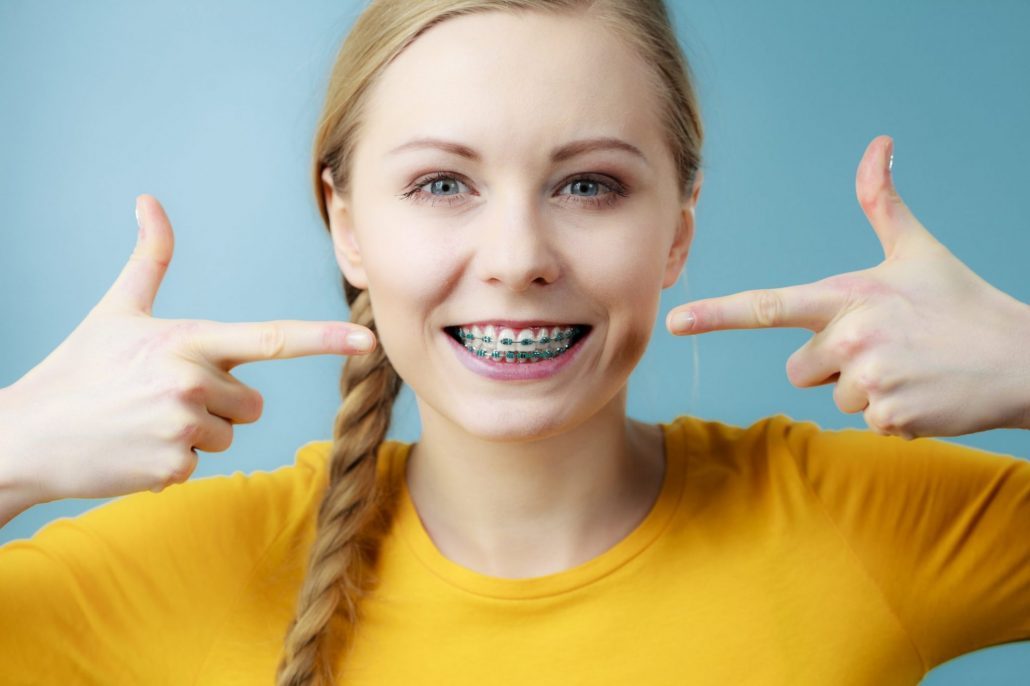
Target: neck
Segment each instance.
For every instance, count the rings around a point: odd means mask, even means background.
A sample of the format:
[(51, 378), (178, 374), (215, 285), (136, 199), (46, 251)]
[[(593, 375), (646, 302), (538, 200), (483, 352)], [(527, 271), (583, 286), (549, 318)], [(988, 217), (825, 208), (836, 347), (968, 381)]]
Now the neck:
[(409, 492), (422, 523), (439, 550), (450, 560), (480, 573), (507, 578), (521, 578), (559, 572), (592, 559), (623, 539), (642, 521), (656, 501), (665, 474), (664, 442), (660, 427), (642, 423), (625, 416), (625, 387), (603, 410), (569, 430), (530, 440), (498, 442), (474, 437), (420, 403), (423, 433), (408, 456), (406, 476)]

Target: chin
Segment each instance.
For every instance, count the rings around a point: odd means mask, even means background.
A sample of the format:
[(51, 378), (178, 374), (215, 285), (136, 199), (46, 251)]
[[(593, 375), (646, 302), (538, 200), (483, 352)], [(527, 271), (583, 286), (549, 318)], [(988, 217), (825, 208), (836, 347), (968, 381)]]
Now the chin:
[(445, 415), (450, 422), (481, 441), (504, 442), (523, 442), (545, 439), (569, 430), (580, 423), (582, 417), (573, 416), (570, 409), (563, 413), (556, 412), (555, 408), (538, 402), (532, 403), (513, 403), (507, 406), (500, 404), (490, 412), (484, 412), (481, 406), (472, 406), (456, 408), (449, 408)]

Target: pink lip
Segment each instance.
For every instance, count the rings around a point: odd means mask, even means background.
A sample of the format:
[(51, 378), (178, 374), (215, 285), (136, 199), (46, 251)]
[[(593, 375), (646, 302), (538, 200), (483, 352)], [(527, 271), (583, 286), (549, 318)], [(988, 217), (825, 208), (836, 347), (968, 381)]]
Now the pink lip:
[(573, 362), (578, 356), (590, 335), (589, 331), (582, 335), (568, 351), (559, 357), (531, 363), (515, 363), (487, 361), (469, 353), (464, 346), (449, 334), (444, 331), (443, 335), (450, 344), (459, 360), (467, 369), (490, 379), (506, 381), (535, 380), (553, 376)]
[(564, 322), (552, 322), (541, 320), (518, 320), (492, 319), (490, 320), (482, 320), (471, 322), (464, 322), (455, 326), (465, 327), (495, 325), (513, 328), (529, 328), (547, 326), (556, 326), (565, 327), (575, 325)]

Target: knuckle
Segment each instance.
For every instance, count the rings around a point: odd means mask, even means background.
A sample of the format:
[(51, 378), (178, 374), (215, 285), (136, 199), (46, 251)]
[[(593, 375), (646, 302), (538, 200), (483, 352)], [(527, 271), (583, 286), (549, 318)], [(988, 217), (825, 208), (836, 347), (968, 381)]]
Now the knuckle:
[(856, 383), (859, 388), (868, 394), (877, 394), (884, 390), (883, 378), (880, 365), (874, 362), (870, 362), (856, 372)]
[(892, 404), (888, 402), (880, 402), (869, 406), (865, 414), (866, 420), (871, 428), (884, 435), (896, 435), (905, 433), (907, 426), (905, 422), (900, 416), (898, 409)]
[(856, 374), (856, 383), (870, 395), (882, 395), (890, 393), (897, 389), (900, 383), (899, 379), (892, 371), (893, 365), (878, 357), (873, 357), (863, 363)]
[(197, 454), (191, 449), (186, 451), (185, 455), (179, 460), (170, 465), (165, 477), (165, 484), (168, 485), (185, 482), (194, 472), (197, 465)]
[(262, 325), (258, 333), (258, 341), (259, 349), (264, 357), (277, 358), (282, 354), (286, 347), (286, 334), (282, 327), (274, 323), (267, 323)]
[(196, 468), (196, 454), (191, 450), (187, 450), (185, 456), (179, 455), (163, 464), (156, 475), (156, 485), (149, 490), (159, 494), (169, 486), (186, 481)]
[(889, 433), (884, 426), (879, 416), (877, 408), (878, 406), (872, 404), (864, 411), (864, 418), (870, 429), (876, 433), (883, 435), (888, 435)]
[(760, 290), (755, 292), (753, 300), (754, 315), (759, 325), (766, 327), (776, 326), (782, 320), (783, 310), (783, 306), (780, 297), (775, 293), (769, 290)]
[(171, 391), (174, 398), (183, 403), (195, 405), (202, 405), (206, 402), (207, 396), (207, 392), (203, 381), (198, 375), (190, 375), (188, 376), (179, 378), (175, 383)]
[(849, 332), (839, 336), (833, 343), (833, 348), (835, 355), (842, 359), (852, 359), (865, 349), (867, 342), (867, 337), (858, 332)]
[(195, 418), (192, 418), (180, 424), (176, 434), (176, 440), (190, 446), (194, 445), (202, 438), (202, 424)]

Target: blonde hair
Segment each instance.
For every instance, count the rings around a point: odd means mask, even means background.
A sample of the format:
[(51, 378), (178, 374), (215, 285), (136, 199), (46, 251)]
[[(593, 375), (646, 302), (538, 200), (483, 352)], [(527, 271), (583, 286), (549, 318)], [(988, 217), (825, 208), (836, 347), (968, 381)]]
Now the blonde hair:
[[(322, 170), (329, 166), (337, 193), (346, 197), (350, 186), (353, 152), (361, 130), (368, 94), (393, 59), (426, 30), (452, 17), (490, 11), (535, 11), (568, 16), (588, 15), (631, 45), (651, 68), (648, 75), (662, 102), (661, 123), (676, 166), (681, 200), (689, 197), (699, 163), (703, 131), (689, 67), (677, 41), (663, 0), (373, 0), (357, 19), (337, 54), (314, 142), (312, 171), (317, 205), (328, 231), (329, 219), (322, 187)], [(360, 601), (374, 589), (378, 543), (389, 522), (392, 494), (384, 493), (376, 477), (376, 456), (387, 432), (401, 381), (381, 346), (371, 354), (347, 358), (340, 383), (343, 402), (335, 418), (328, 484), (318, 512), (317, 528), (293, 621), (288, 628), (276, 677), (278, 686), (294, 686), (335, 683), (334, 667), (346, 647), (359, 620)], [(368, 293), (342, 280), (351, 320), (375, 331), (375, 322)]]

